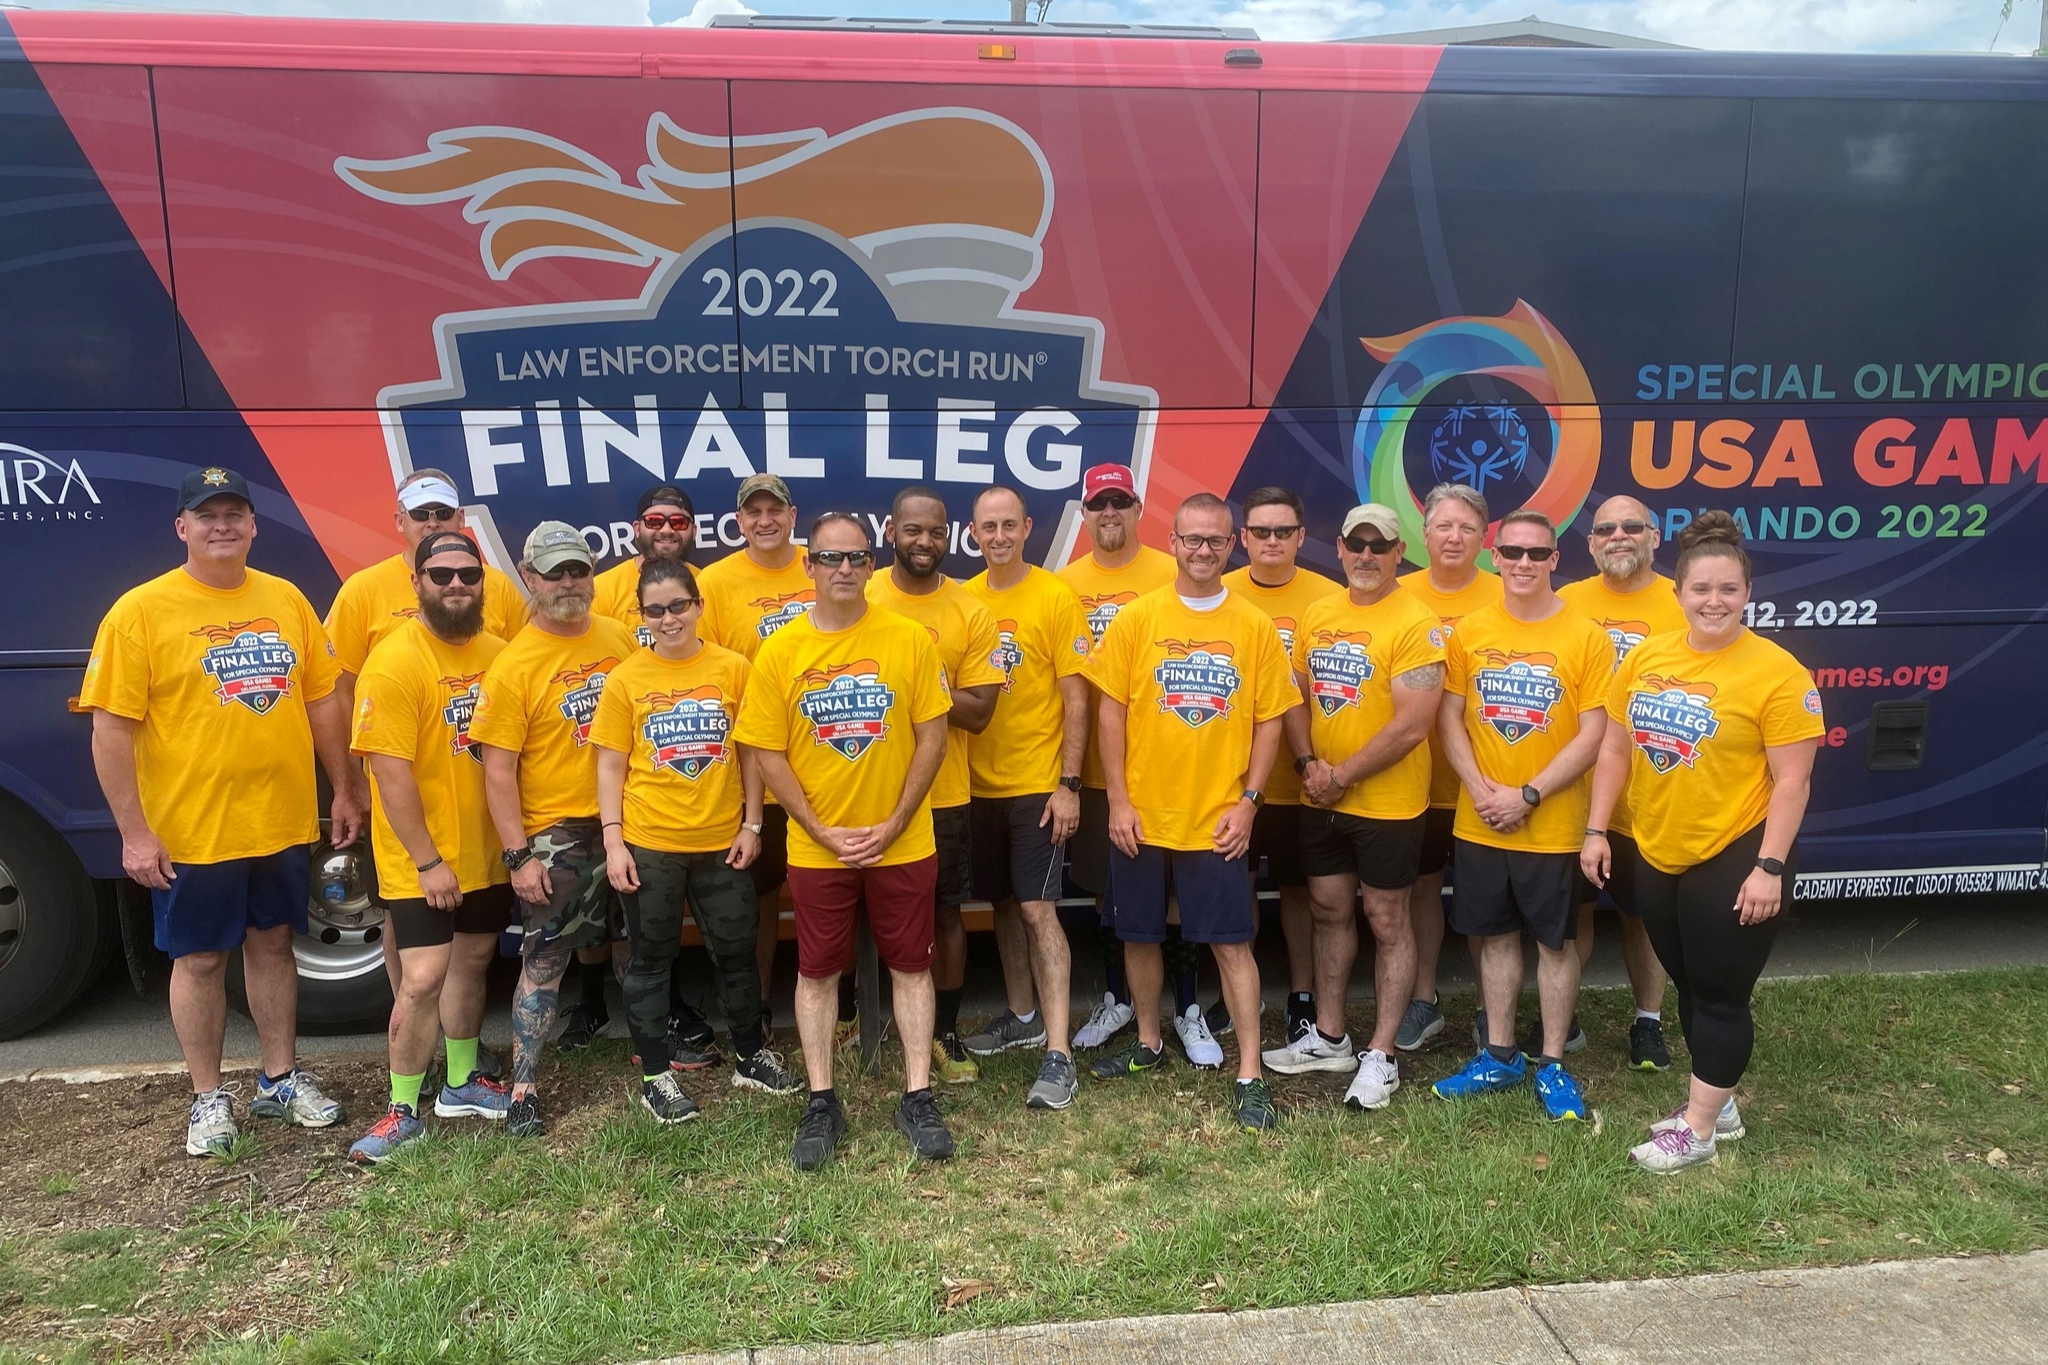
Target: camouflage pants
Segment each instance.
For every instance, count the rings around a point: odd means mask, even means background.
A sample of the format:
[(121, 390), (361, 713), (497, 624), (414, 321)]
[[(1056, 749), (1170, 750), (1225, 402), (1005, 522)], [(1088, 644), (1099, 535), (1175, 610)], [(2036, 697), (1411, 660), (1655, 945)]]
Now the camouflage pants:
[(630, 846), (641, 885), (639, 892), (622, 896), (632, 954), (621, 988), (635, 1045), (647, 1074), (656, 1074), (670, 1058), (667, 1030), (673, 972), (686, 901), (694, 915), (703, 943), (719, 971), (722, 1005), (730, 1027), (734, 1051), (744, 1058), (763, 1046), (760, 1023), (761, 989), (755, 958), (757, 901), (750, 873), (727, 866), (725, 852), (669, 853)]
[(612, 892), (608, 881), (598, 819), (560, 821), (536, 834), (530, 842), (537, 860), (546, 868), (551, 886), (550, 900), (543, 906), (519, 900), (523, 931), (522, 957), (530, 957), (544, 947), (574, 950), (602, 945), (611, 938)]

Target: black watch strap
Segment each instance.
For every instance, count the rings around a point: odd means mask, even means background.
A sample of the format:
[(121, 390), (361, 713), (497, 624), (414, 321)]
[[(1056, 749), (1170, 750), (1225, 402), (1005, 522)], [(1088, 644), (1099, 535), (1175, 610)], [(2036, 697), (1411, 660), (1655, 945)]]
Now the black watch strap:
[(1759, 857), (1756, 861), (1756, 866), (1771, 876), (1782, 876), (1785, 870), (1785, 866), (1782, 860), (1768, 857)]
[(1312, 756), (1298, 756), (1293, 761), (1295, 772), (1299, 775), (1304, 775), (1308, 766), (1314, 761)]
[(507, 870), (517, 871), (535, 856), (533, 849), (529, 847), (503, 849), (501, 856)]
[(1083, 789), (1083, 779), (1077, 775), (1061, 776), (1058, 780), (1060, 787), (1077, 794)]

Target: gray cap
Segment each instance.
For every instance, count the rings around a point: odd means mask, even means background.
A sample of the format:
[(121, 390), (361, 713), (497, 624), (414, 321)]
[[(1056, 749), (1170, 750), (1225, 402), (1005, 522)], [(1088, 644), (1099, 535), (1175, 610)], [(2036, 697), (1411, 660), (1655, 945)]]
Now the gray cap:
[(540, 573), (551, 572), (566, 563), (579, 562), (594, 568), (594, 557), (582, 535), (577, 529), (564, 522), (551, 520), (537, 524), (525, 542), (524, 561)]
[(1382, 539), (1401, 540), (1401, 529), (1398, 515), (1393, 508), (1377, 503), (1367, 503), (1355, 507), (1344, 517), (1339, 534), (1347, 536), (1362, 527), (1376, 531)]

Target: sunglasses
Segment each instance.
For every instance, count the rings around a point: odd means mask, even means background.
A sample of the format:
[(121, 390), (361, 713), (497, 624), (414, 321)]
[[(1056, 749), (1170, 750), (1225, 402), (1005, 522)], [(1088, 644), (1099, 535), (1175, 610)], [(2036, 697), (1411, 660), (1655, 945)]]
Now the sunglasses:
[(1244, 528), (1247, 535), (1261, 541), (1277, 539), (1285, 539), (1291, 537), (1303, 529), (1300, 524), (1271, 527), (1263, 526), (1248, 526)]
[(1637, 520), (1628, 520), (1620, 522), (1599, 522), (1590, 527), (1590, 533), (1593, 538), (1610, 538), (1618, 531), (1629, 536), (1640, 536), (1649, 529), (1649, 523)]
[(640, 522), (650, 530), (659, 530), (672, 527), (678, 530), (694, 525), (694, 518), (684, 514), (666, 514), (649, 512), (640, 517)]
[(669, 615), (680, 616), (693, 607), (701, 605), (702, 598), (692, 597), (673, 601), (665, 605), (651, 603), (643, 604), (642, 609), (643, 615), (649, 620), (658, 621)]
[(593, 571), (591, 565), (572, 561), (553, 570), (540, 573), (540, 577), (549, 582), (558, 582), (566, 577), (574, 581), (579, 581), (590, 577)]
[(871, 565), (875, 558), (874, 552), (870, 550), (843, 551), (835, 550), (809, 552), (808, 559), (813, 564), (834, 571), (842, 565), (849, 565), (855, 568), (863, 568)]
[(428, 567), (423, 571), (427, 578), (438, 587), (445, 588), (457, 580), (466, 586), (478, 586), (484, 579), (484, 569), (480, 566), (448, 567)]
[(1551, 560), (1556, 553), (1555, 547), (1527, 547), (1511, 545), (1495, 545), (1494, 550), (1495, 555), (1510, 562), (1518, 562), (1525, 558), (1535, 563), (1541, 563)]
[(414, 523), (423, 524), (432, 521), (437, 523), (452, 522), (460, 515), (460, 509), (437, 506), (407, 509), (407, 514)]
[(1083, 503), (1084, 510), (1098, 512), (1109, 509), (1126, 510), (1136, 505), (1137, 499), (1120, 492), (1103, 493)]
[(1398, 539), (1366, 538), (1355, 534), (1342, 537), (1342, 543), (1347, 550), (1354, 554), (1385, 555), (1401, 544)]
[(1227, 550), (1232, 542), (1233, 536), (1209, 536), (1178, 534), (1174, 537), (1182, 547), (1191, 552), (1205, 548), (1219, 553)]

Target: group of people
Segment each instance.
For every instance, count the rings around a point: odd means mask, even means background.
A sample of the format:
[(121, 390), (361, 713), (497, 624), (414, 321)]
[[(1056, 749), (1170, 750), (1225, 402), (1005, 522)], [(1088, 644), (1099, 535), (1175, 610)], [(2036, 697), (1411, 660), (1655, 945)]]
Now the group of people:
[[(1344, 516), (1334, 548), (1342, 583), (1302, 567), (1306, 510), (1291, 490), (1259, 488), (1242, 509), (1200, 492), (1174, 509), (1169, 554), (1139, 542), (1142, 500), (1128, 468), (1103, 464), (1082, 475), (1088, 553), (1055, 573), (1025, 558), (1033, 521), (1016, 490), (983, 488), (969, 515), (986, 570), (963, 584), (944, 575), (951, 512), (933, 488), (902, 488), (883, 528), (887, 567), (860, 517), (829, 511), (804, 528), (782, 479), (758, 474), (738, 487), (739, 552), (695, 569), (696, 508), (681, 487), (650, 488), (634, 513), (635, 556), (602, 573), (580, 531), (545, 521), (526, 538), (514, 582), (485, 564), (449, 475), (420, 469), (398, 487), (395, 518), (408, 550), (347, 580), (324, 625), (296, 587), (246, 565), (256, 526), (247, 485), (233, 470), (196, 470), (181, 486), (177, 524), (187, 563), (125, 594), (101, 625), (81, 698), (129, 874), (152, 890), (158, 945), (174, 958), (172, 1010), (195, 1087), (186, 1150), (223, 1152), (239, 1131), (219, 1070), (226, 957), (240, 947), (263, 1053), (250, 1113), (317, 1128), (344, 1116), (295, 1059), (293, 931), (304, 931), (316, 755), (332, 786), (331, 842), (346, 847), (369, 825), (394, 987), (388, 1107), (349, 1153), (375, 1163), (418, 1136), (437, 1036), (445, 1065), (433, 1111), (542, 1132), (541, 1066), (572, 971), (582, 992), (557, 1045), (578, 1046), (605, 1026), (604, 977), (620, 981), (645, 1110), (664, 1124), (699, 1116), (677, 1073), (722, 1065), (714, 1030), (682, 997), (676, 965), (686, 913), (710, 954), (737, 1087), (806, 1096), (791, 1155), (800, 1170), (829, 1162), (847, 1126), (833, 1080), (857, 915), (864, 912), (888, 978), (906, 1085), (894, 1124), (924, 1161), (955, 1150), (931, 1086), (976, 1081), (978, 1055), (1043, 1049), (1025, 1104), (1060, 1111), (1078, 1097), (1080, 1050), (1104, 1083), (1165, 1064), (1162, 996), (1172, 976), (1174, 1037), (1189, 1064), (1218, 1069), (1235, 1033), (1237, 1122), (1262, 1132), (1279, 1118), (1264, 1073), (1351, 1072), (1346, 1105), (1379, 1110), (1401, 1086), (1400, 1060), (1445, 1029), (1434, 982), (1446, 925), (1470, 939), (1481, 988), (1473, 1058), (1431, 1090), (1451, 1101), (1529, 1081), (1554, 1120), (1587, 1114), (1565, 1056), (1586, 1043), (1572, 1014), (1600, 888), (1619, 906), (1636, 1007), (1631, 1064), (1668, 1067), (1660, 1010), (1668, 975), (1694, 1062), (1690, 1096), (1630, 1154), (1647, 1171), (1684, 1170), (1744, 1131), (1732, 1094), (1754, 1042), (1749, 1003), (1784, 904), (1822, 716), (1806, 671), (1742, 624), (1751, 572), (1732, 518), (1707, 512), (1684, 529), (1672, 578), (1656, 572), (1657, 524), (1632, 497), (1603, 502), (1588, 535), (1598, 576), (1553, 591), (1557, 528), (1528, 509), (1491, 521), (1480, 493), (1441, 484), (1421, 504), (1426, 568), (1396, 577), (1409, 548), (1396, 510), (1366, 503)], [(1070, 1026), (1071, 948), (1055, 908), (1067, 878), (1097, 897), (1105, 992), (1079, 1030)], [(992, 904), (1007, 1007), (963, 1036), (964, 902)], [(1255, 875), (1261, 861), (1279, 893), (1290, 986), (1277, 1045), (1262, 1051)], [(800, 1078), (773, 1048), (767, 998), (785, 883), (795, 912)], [(485, 972), (508, 927), (522, 936), (509, 1075), (479, 1042)], [(1355, 1043), (1345, 1017), (1360, 905), (1375, 947), (1373, 1025)], [(1536, 940), (1538, 1019), (1517, 1041), (1524, 935)], [(1198, 944), (1210, 945), (1223, 997), (1205, 1010), (1196, 995)]]

